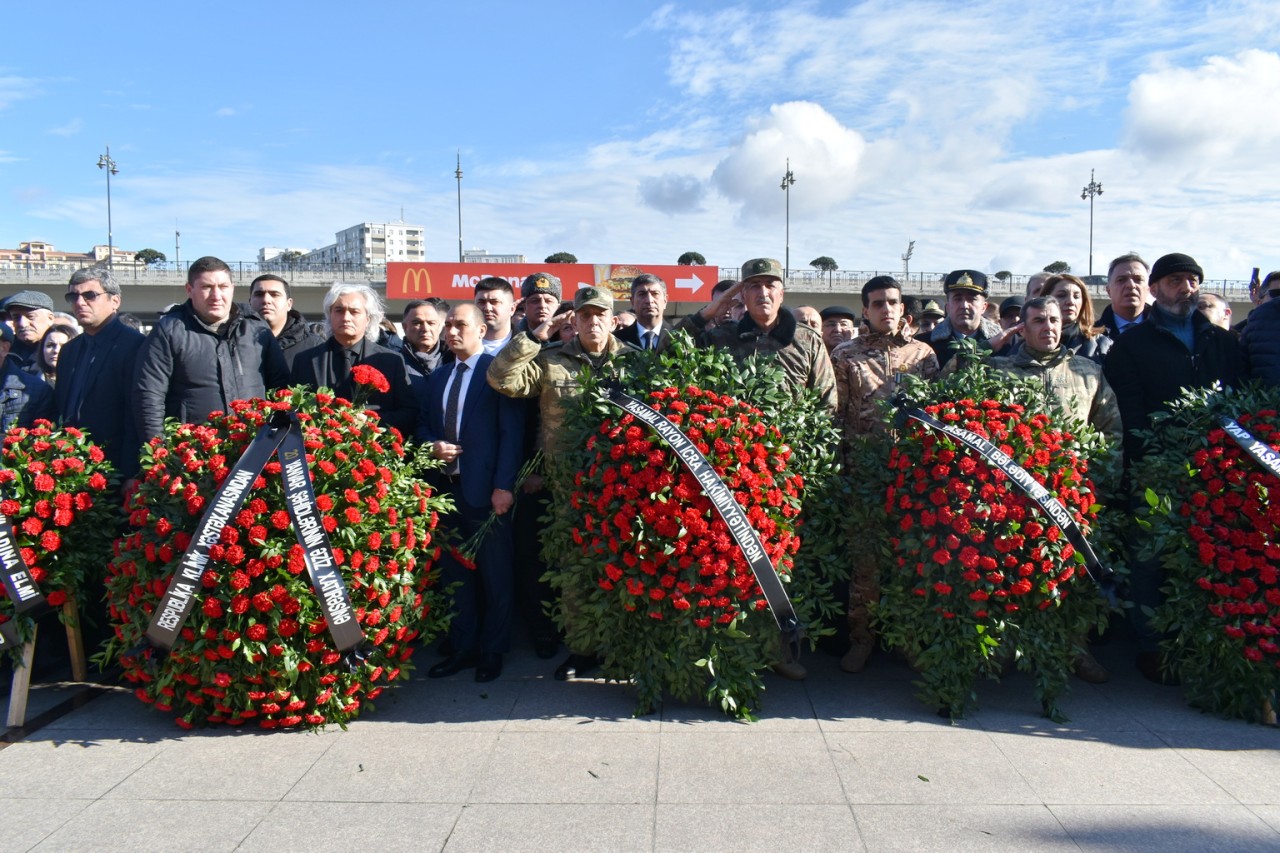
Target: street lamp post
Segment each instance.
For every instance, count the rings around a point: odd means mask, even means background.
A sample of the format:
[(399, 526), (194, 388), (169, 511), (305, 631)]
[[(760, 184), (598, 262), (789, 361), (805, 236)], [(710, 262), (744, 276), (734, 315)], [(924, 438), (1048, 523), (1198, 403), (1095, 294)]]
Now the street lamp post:
[(100, 169), (106, 169), (107, 193), (108, 229), (109, 243), (108, 268), (113, 268), (114, 253), (113, 244), (113, 235), (111, 209), (111, 176), (118, 173), (117, 163), (111, 158), (108, 144), (105, 154), (100, 155), (97, 165)]
[(455, 173), (455, 177), (457, 181), (457, 201), (458, 233), (459, 251), (458, 260), (462, 263), (464, 254), (463, 249), (462, 224), (461, 191), (461, 182), (463, 175), (460, 164), (460, 150), (457, 154), (457, 165)]
[(784, 275), (789, 275), (790, 264), (789, 263), (789, 189), (796, 181), (793, 173), (789, 165), (789, 157), (786, 162), (786, 171), (780, 185), (786, 196), (786, 234), (784, 270)]
[(1090, 182), (1082, 189), (1081, 198), (1083, 200), (1088, 199), (1090, 206), (1089, 247), (1089, 275), (1092, 277), (1093, 246), (1094, 206), (1094, 198), (1101, 195), (1103, 191), (1102, 185), (1094, 179), (1094, 170), (1091, 168), (1091, 177)]

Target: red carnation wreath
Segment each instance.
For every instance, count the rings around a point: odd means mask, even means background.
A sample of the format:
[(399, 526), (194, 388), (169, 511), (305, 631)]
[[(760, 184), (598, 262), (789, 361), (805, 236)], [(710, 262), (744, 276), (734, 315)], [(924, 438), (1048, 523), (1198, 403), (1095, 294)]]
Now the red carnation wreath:
[[(1036, 691), (1047, 712), (1057, 717), (1056, 698), (1064, 692), (1076, 644), (1098, 618), (1100, 602), (1075, 550), (1059, 527), (1051, 523), (1032, 499), (980, 455), (948, 437), (911, 420), (888, 458), (892, 479), (884, 499), (894, 556), (876, 615), (885, 639), (903, 650), (921, 673), (921, 699), (958, 717), (973, 703), (973, 684), (977, 674), (996, 675), (1012, 659), (1036, 672)], [(1050, 491), (1086, 531), (1094, 524), (1099, 509), (1085, 448), (1074, 433), (1056, 427), (1048, 414), (1029, 412), (1024, 405), (988, 399), (963, 399), (926, 406), (925, 412), (990, 440)]]
[[(107, 585), (117, 635), (107, 655), (119, 659), (140, 700), (175, 715), (180, 726), (253, 723), (263, 728), (310, 727), (350, 721), (387, 686), (407, 677), (417, 638), (438, 633), (444, 618), (431, 564), (439, 551), (433, 540), (441, 501), (416, 477), (399, 436), (342, 399), (295, 389), (270, 402), (258, 399), (233, 403), (231, 413), (213, 416), (207, 425), (167, 425), (165, 436), (144, 448), (142, 482), (129, 507), (133, 532), (118, 541)], [(285, 507), (279, 462), (273, 458), (253, 484), (247, 502), (211, 550), (198, 604), (182, 629), (180, 642), (165, 656), (141, 643), (153, 612), (189, 542), (204, 509), (257, 432), (276, 410), (292, 409), (301, 423), (319, 512), (367, 642), (369, 657), (352, 669), (333, 645)]]

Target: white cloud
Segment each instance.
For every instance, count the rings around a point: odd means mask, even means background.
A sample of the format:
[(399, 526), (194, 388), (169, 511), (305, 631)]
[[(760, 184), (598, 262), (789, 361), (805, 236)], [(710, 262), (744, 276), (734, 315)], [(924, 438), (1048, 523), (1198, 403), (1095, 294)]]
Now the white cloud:
[(68, 137), (78, 134), (83, 128), (83, 121), (79, 118), (75, 118), (64, 125), (52, 128), (47, 132), (53, 135)]
[(13, 105), (17, 101), (34, 97), (42, 93), (41, 87), (37, 79), (10, 75), (0, 75), (0, 110), (4, 110)]
[(234, 107), (224, 106), (215, 111), (214, 115), (217, 117), (231, 117), (237, 115), (237, 111)]
[(1280, 130), (1273, 118), (1280, 113), (1280, 54), (1248, 49), (1233, 57), (1213, 56), (1196, 68), (1166, 67), (1140, 75), (1131, 85), (1126, 121), (1126, 143), (1133, 151), (1152, 160), (1192, 163), (1208, 168), (1247, 156), (1253, 165), (1272, 168), (1280, 149)]
[(799, 215), (820, 213), (850, 199), (857, 184), (859, 166), (866, 144), (859, 133), (843, 126), (819, 104), (807, 102), (792, 102), (771, 106), (768, 115), (751, 122), (748, 132), (717, 165), (712, 175), (713, 184), (727, 197), (742, 204), (744, 218), (774, 213), (783, 203), (781, 184), (788, 160), (797, 184), (790, 189), (792, 211)]

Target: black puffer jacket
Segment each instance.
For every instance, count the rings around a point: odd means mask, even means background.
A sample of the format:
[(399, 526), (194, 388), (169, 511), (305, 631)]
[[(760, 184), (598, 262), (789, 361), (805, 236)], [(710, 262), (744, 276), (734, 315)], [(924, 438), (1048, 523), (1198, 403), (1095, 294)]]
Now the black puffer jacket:
[(324, 343), (326, 339), (322, 336), (311, 332), (304, 316), (295, 309), (289, 309), (286, 324), (277, 338), (285, 357), (287, 365), (291, 371), (295, 357), (299, 352)]
[(1267, 384), (1274, 387), (1280, 386), (1280, 300), (1273, 299), (1254, 308), (1249, 315), (1241, 333), (1241, 347), (1250, 377), (1260, 379)]
[(1141, 324), (1127, 328), (1114, 343), (1106, 359), (1104, 373), (1116, 396), (1125, 432), (1124, 447), (1126, 464), (1130, 464), (1143, 456), (1143, 444), (1133, 431), (1149, 429), (1151, 415), (1168, 409), (1184, 388), (1202, 388), (1217, 382), (1232, 388), (1244, 378), (1243, 364), (1236, 338), (1232, 333), (1214, 325), (1198, 310), (1192, 316), (1194, 346), (1191, 352), (1175, 334), (1164, 326), (1162, 312), (1153, 308)]
[(184, 422), (201, 423), (214, 411), (227, 411), (232, 400), (264, 396), (266, 391), (286, 386), (289, 371), (282, 351), (269, 326), (246, 305), (234, 304), (229, 320), (217, 334), (197, 318), (190, 300), (161, 317), (140, 350), (135, 378), (134, 401), (140, 436), (145, 440), (162, 434), (164, 418), (172, 417)]

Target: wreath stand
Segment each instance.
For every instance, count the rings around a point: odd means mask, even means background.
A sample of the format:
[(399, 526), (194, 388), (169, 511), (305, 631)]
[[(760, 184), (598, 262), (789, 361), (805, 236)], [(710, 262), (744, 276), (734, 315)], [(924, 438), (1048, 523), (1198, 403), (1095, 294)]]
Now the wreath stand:
[[(10, 727), (25, 725), (35, 647), (38, 630), (36, 626), (30, 639), (23, 645), (20, 666), (15, 666), (12, 678), (6, 725)], [(77, 603), (74, 596), (68, 596), (62, 607), (62, 616), (65, 624), (73, 681), (84, 682), (87, 677), (87, 665)]]

